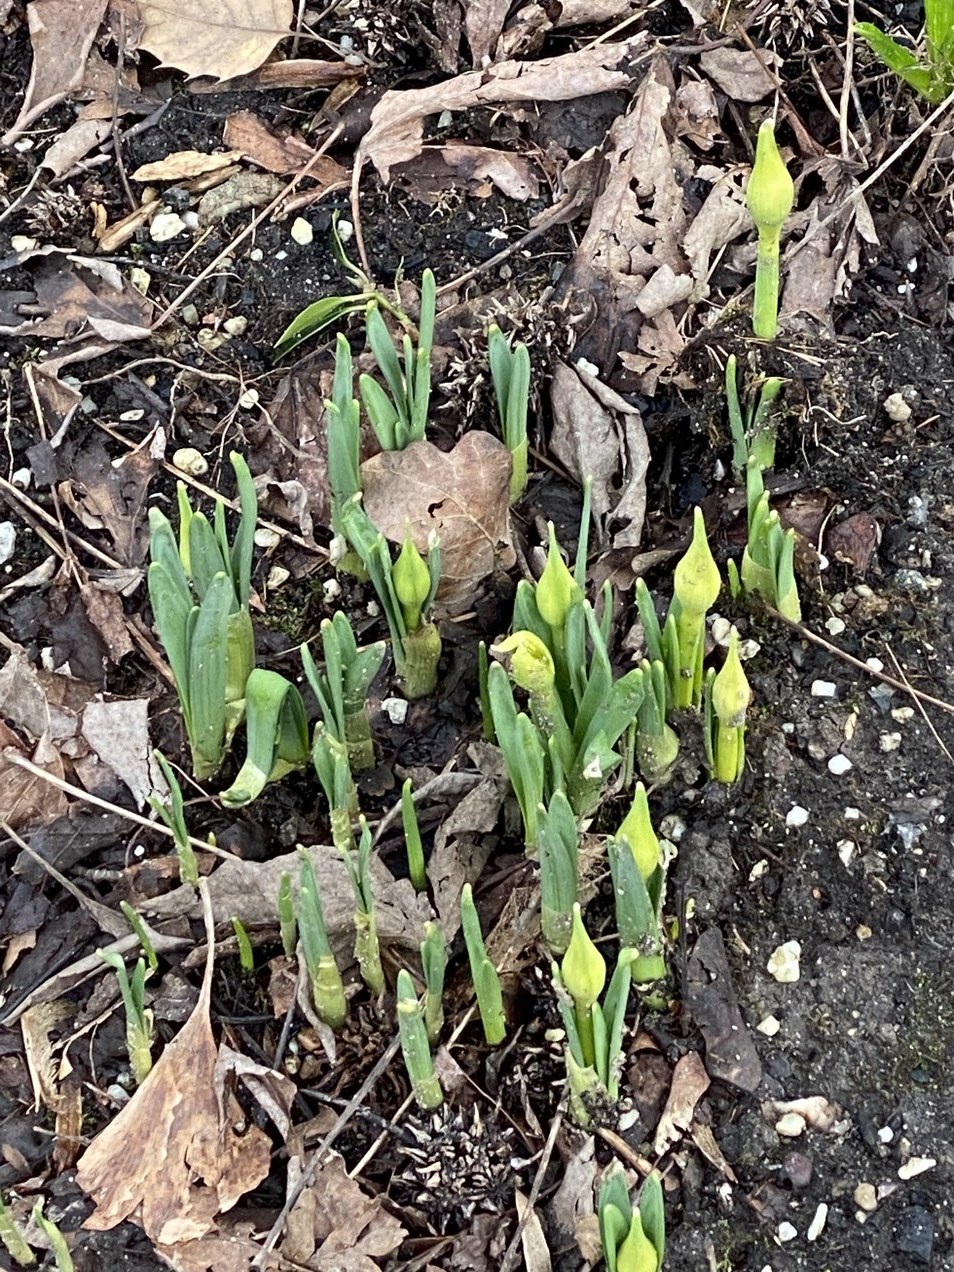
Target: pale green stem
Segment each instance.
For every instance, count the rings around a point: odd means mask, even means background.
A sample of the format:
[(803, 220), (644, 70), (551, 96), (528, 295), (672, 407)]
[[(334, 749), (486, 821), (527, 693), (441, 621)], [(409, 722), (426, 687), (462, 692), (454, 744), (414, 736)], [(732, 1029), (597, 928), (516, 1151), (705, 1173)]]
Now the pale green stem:
[(778, 328), (778, 306), (780, 271), (780, 228), (760, 231), (758, 241), (753, 308), (753, 332), (759, 339), (772, 340), (776, 337)]

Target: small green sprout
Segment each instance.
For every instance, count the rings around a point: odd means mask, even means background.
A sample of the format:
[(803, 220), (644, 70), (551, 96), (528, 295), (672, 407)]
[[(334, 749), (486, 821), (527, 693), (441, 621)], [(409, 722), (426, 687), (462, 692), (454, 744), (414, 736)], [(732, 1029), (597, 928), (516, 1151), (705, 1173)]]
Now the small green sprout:
[(240, 966), (242, 971), (246, 975), (252, 975), (255, 969), (253, 948), (246, 928), (238, 917), (233, 915), (230, 920), (237, 943)]
[(168, 786), (170, 799), (168, 804), (155, 793), (148, 795), (148, 803), (172, 833), (178, 859), (180, 879), (182, 883), (197, 887), (199, 879), (198, 863), (190, 838), (184, 815), (184, 803), (180, 784), (171, 766), (161, 752), (154, 749), (153, 753)]
[(12, 1259), (21, 1267), (32, 1267), (36, 1262), (36, 1258), (26, 1239), (0, 1194), (0, 1241)]
[(723, 666), (717, 674), (712, 668), (707, 676), (705, 699), (705, 739), (707, 760), (711, 777), (724, 784), (733, 784), (741, 778), (744, 770), (745, 748), (744, 742), (746, 713), (751, 697), (751, 690), (739, 657), (739, 640), (737, 630), (733, 627), (730, 633), (729, 649)]
[(758, 232), (758, 241), (753, 309), (753, 332), (759, 339), (772, 340), (777, 336), (780, 265), (780, 241), (781, 229), (791, 212), (794, 202), (794, 185), (780, 154), (775, 138), (773, 121), (767, 119), (761, 124), (758, 135), (755, 160), (746, 190), (745, 202)]
[(294, 957), (296, 951), (298, 938), (297, 931), (297, 924), (292, 887), (292, 881), (290, 873), (284, 872), (280, 879), (277, 905), (280, 934), (284, 954), (288, 958)]
[(487, 954), (474, 901), (470, 884), (464, 884), (461, 897), (461, 920), (479, 1012), (486, 1041), (490, 1045), (497, 1045), (502, 1042), (506, 1034), (506, 1027), (499, 976)]
[(375, 998), (384, 994), (385, 984), (378, 939), (370, 867), (372, 843), (371, 832), (365, 819), (361, 816), (358, 850), (345, 850), (341, 853), (355, 897), (356, 906), (354, 915), (356, 934), (354, 953), (363, 980)]
[(408, 533), (392, 569), (394, 590), (401, 608), (405, 634), (403, 638), (403, 670), (401, 674), (408, 697), (415, 698), (431, 695), (436, 689), (439, 662), (442, 646), (440, 635), (436, 625), (424, 618), (433, 600), (440, 575), (440, 552), (436, 535), (432, 532), (427, 561), (421, 556)]
[(954, 15), (949, 0), (925, 0), (925, 47), (921, 57), (896, 41), (875, 24), (865, 22), (856, 24), (853, 31), (864, 39), (889, 70), (897, 74), (932, 105), (938, 105), (948, 96), (954, 86)]
[(311, 856), (306, 848), (299, 846), (299, 910), (298, 919), (302, 954), (311, 989), (314, 1008), (321, 1020), (333, 1030), (341, 1029), (346, 1019), (348, 1012), (341, 975), (328, 939), (317, 881)]
[(443, 995), (445, 976), (448, 959), (444, 933), (438, 924), (428, 921), (424, 927), (424, 939), (420, 946), (421, 961), (425, 985), (425, 996), (424, 1015), (427, 1035), (431, 1046), (436, 1045), (444, 1024)]
[(245, 693), (246, 729), (246, 758), (231, 786), (220, 794), (221, 801), (229, 807), (243, 807), (258, 797), (268, 782), (275, 781), (306, 764), (309, 752), (307, 718), (302, 697), (296, 686), (278, 673), (269, 669), (257, 668), (248, 677)]
[(664, 858), (650, 818), (647, 793), (642, 783), (637, 783), (631, 809), (615, 835), (607, 840), (607, 853), (612, 877), (618, 929), (622, 945), (632, 951), (631, 978), (639, 985), (663, 978), (666, 972), (663, 950), (664, 942), (661, 915), (665, 877)]
[(503, 440), (511, 454), (512, 466), (510, 485), (510, 503), (514, 504), (521, 496), (526, 488), (528, 451), (527, 423), (531, 369), (529, 353), (525, 344), (519, 342), (513, 347), (495, 323), (488, 329), (488, 357), (495, 393)]
[(56, 1223), (44, 1216), (42, 1212), (42, 1200), (35, 1203), (32, 1213), (33, 1220), (49, 1242), (57, 1272), (74, 1272), (74, 1264), (68, 1244), (62, 1232)]
[(606, 982), (606, 964), (601, 954), (588, 935), (583, 924), (579, 903), (574, 903), (572, 913), (572, 934), (560, 967), (562, 984), (573, 999), (574, 1016), (584, 1065), (595, 1067), (596, 1060), (593, 1019), (593, 1007), (598, 1001)]
[(793, 622), (801, 622), (801, 609), (794, 566), (795, 530), (782, 530), (778, 512), (771, 509), (758, 463), (753, 458), (748, 461), (747, 474), (748, 535), (740, 570), (730, 561), (728, 570), (730, 590), (734, 596), (741, 589), (750, 594), (758, 594), (784, 617)]
[(665, 1215), (661, 1180), (657, 1171), (653, 1171), (645, 1180), (639, 1199), (638, 1209), (633, 1209), (622, 1170), (615, 1164), (607, 1172), (601, 1185), (597, 1204), (600, 1232), (607, 1272), (660, 1272), (665, 1254)]
[(434, 1066), (424, 1016), (409, 973), (401, 968), (397, 980), (397, 1007), (400, 1043), (413, 1093), (420, 1107), (426, 1112), (434, 1111), (443, 1104), (443, 1094)]
[(151, 564), (147, 575), (155, 624), (173, 673), (192, 756), (194, 774), (200, 782), (215, 775), (244, 713), (246, 683), (255, 663), (254, 638), (248, 606), (257, 499), (254, 485), (245, 460), (234, 451), (230, 456), (238, 484), (242, 516), (232, 544), (228, 540), (223, 502), (217, 502), (212, 524), (202, 513), (194, 512), (181, 482), (178, 489), (180, 521), (178, 541), (165, 514), (153, 507), (149, 512)]
[(330, 733), (322, 721), (315, 725), (312, 748), (312, 757), (315, 770), (328, 804), (332, 840), (338, 851), (350, 851), (354, 846), (353, 824), (358, 816), (357, 792), (349, 764), (346, 746)]
[(425, 862), (419, 825), (412, 792), (412, 781), (409, 777), (403, 784), (401, 795), (401, 811), (409, 875), (416, 892), (426, 891), (427, 881)]
[(374, 747), (367, 705), (367, 695), (384, 659), (386, 647), (382, 640), (359, 648), (350, 620), (342, 611), (336, 611), (332, 618), (323, 620), (320, 629), (324, 666), (320, 672), (316, 667), (307, 643), (300, 650), (307, 679), (317, 700), (322, 719), (329, 733), (346, 746), (351, 772), (356, 773), (375, 767)]
[(737, 380), (737, 358), (732, 353), (727, 359), (725, 373), (725, 386), (733, 445), (732, 465), (738, 474), (744, 473), (751, 455), (762, 469), (772, 469), (775, 463), (776, 427), (772, 417), (774, 405), (784, 383), (780, 377), (764, 377), (752, 387), (744, 411), (740, 399)]
[(567, 950), (573, 928), (573, 908), (577, 900), (578, 884), (578, 826), (570, 804), (563, 791), (557, 790), (552, 794), (548, 807), (539, 806), (537, 842), (539, 849), (541, 900), (541, 932), (552, 954), (559, 957)]
[(693, 535), (689, 548), (677, 564), (674, 573), (674, 605), (679, 661), (677, 677), (674, 687), (674, 703), (677, 709), (700, 706), (705, 646), (706, 614), (718, 597), (722, 584), (721, 576), (709, 547), (702, 510), (696, 506), (694, 510)]
[(155, 1038), (153, 1011), (145, 1006), (146, 961), (142, 958), (138, 959), (132, 977), (128, 975), (123, 958), (118, 952), (100, 949), (96, 952), (116, 973), (126, 1016), (126, 1043), (133, 1075), (137, 1085), (141, 1085), (152, 1069), (151, 1048)]
[(431, 387), (431, 358), (436, 310), (436, 283), (432, 270), (426, 269), (422, 277), (417, 348), (406, 331), (402, 338), (403, 368), (391, 335), (381, 315), (379, 298), (372, 299), (367, 306), (366, 326), (368, 343), (387, 390), (377, 380), (363, 373), (359, 378), (359, 391), (366, 412), (383, 450), (402, 450), (412, 442), (423, 440), (425, 436)]
[(544, 800), (547, 759), (546, 745), (529, 716), (517, 710), (507, 673), (499, 663), (489, 666), (487, 681), (491, 717), (498, 744), (502, 752), (510, 780), (523, 820), (526, 850), (531, 854), (537, 852), (538, 832), (538, 809)]
[(340, 513), (348, 500), (361, 491), (360, 464), (360, 409), (358, 401), (353, 395), (353, 364), (350, 346), (346, 337), (339, 333), (337, 339), (331, 399), (325, 402), (325, 417), (327, 444), (327, 467), (332, 527), (336, 535), (344, 535)]
[(667, 702), (671, 697), (672, 680), (662, 662), (643, 660), (640, 669), (643, 677), (644, 693), (638, 712), (635, 751), (640, 772), (649, 784), (657, 784), (666, 781), (679, 754), (679, 738), (667, 721)]
[(146, 957), (150, 974), (158, 970), (158, 956), (149, 931), (142, 919), (129, 902), (122, 900), (120, 904), (120, 909), (138, 939)]

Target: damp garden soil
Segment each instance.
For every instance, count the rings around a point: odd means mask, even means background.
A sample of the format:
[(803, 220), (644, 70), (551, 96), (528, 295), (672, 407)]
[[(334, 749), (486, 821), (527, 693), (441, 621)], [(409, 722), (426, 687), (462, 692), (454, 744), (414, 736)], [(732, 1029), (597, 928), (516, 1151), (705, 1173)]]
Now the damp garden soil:
[[(671, 1008), (642, 1018), (667, 1073), (682, 1054), (703, 1048), (698, 1025), (685, 1003), (694, 947), (705, 933), (718, 933), (761, 1076), (754, 1091), (716, 1080), (698, 1106), (735, 1181), (685, 1141), (670, 1154), (667, 1272), (839, 1272), (868, 1264), (898, 1272), (954, 1269), (954, 903), (952, 718), (826, 650), (756, 609), (722, 599), (721, 607), (760, 648), (746, 668), (754, 691), (745, 779), (729, 791), (708, 784), (689, 738), (675, 779), (653, 798), (678, 849), (669, 894), (688, 914), (673, 945)], [(800, 495), (834, 526), (858, 515), (857, 534), (802, 586), (806, 626), (848, 654), (947, 702), (954, 698), (954, 426), (950, 405), (954, 355), (951, 326), (925, 327), (897, 298), (901, 269), (882, 259), (856, 281), (853, 304), (838, 314), (838, 337), (783, 338), (772, 355), (794, 386), (779, 446), (780, 506)], [(397, 1269), (426, 1247), (428, 1232), (482, 1231), (481, 1262), (468, 1263), (467, 1244), (433, 1242), (432, 1267), (496, 1267), (514, 1226), (512, 1185), (530, 1189), (541, 1140), (527, 1128), (526, 1101), (547, 1133), (561, 1073), (545, 1030), (554, 1024), (552, 997), (531, 961), (510, 988), (521, 1035), (504, 1058), (486, 1052), (473, 1031), (458, 1056), (492, 1098), (462, 1105), (441, 1133), (445, 1161), (474, 1155), (472, 1167), (446, 1176), (453, 1201), (423, 1196), (414, 1149), (435, 1139), (425, 1119), (409, 1119), (361, 1177), (404, 1217), (413, 1239), (385, 1266)], [(702, 501), (719, 561), (739, 552), (738, 500), (716, 463), (729, 457), (721, 385), (707, 349), (749, 348), (732, 324), (699, 340), (688, 357), (698, 388), (663, 393), (646, 415), (653, 451), (645, 550), (678, 539), (691, 503)], [(526, 206), (464, 197), (451, 214), (427, 218), (395, 196), (370, 195), (362, 208), (369, 251), (376, 262), (430, 263), (449, 275), (472, 264), (483, 234), (527, 216)], [(221, 301), (250, 318), (249, 335), (213, 362), (256, 375), (270, 365), (267, 348), (292, 314), (340, 280), (330, 259), (311, 276), (266, 267), (280, 235), (267, 227), (259, 237), (266, 266), (231, 282)], [(389, 756), (437, 768), (478, 728), (465, 675), (475, 637), (495, 637), (505, 624), (505, 597), (456, 646), (453, 688), (390, 745)], [(25, 1073), (16, 1041), (8, 1036), (0, 1057), (0, 1139), (17, 1147), (37, 1174), (48, 1170), (48, 1128), (23, 1115)], [(310, 1113), (351, 1094), (391, 1038), (391, 1023), (366, 1005), (342, 1041), (341, 1071), (302, 1101)], [(316, 826), (316, 787), (296, 778), (269, 794), (269, 811), (250, 810), (238, 835), (243, 851), (266, 852), (273, 838)], [(266, 997), (226, 956), (216, 980), (215, 1019), (260, 1046)], [(137, 1228), (127, 1224), (112, 1232), (79, 1234), (73, 1253), (78, 1270), (162, 1267)], [(391, 1119), (407, 1088), (396, 1064), (358, 1112), (337, 1147), (353, 1167)], [(660, 1110), (635, 1057), (629, 1057), (623, 1122), (607, 1119), (635, 1152), (646, 1152)], [(537, 1202), (557, 1270), (582, 1269), (571, 1235), (547, 1226), (548, 1206), (580, 1137), (567, 1126)], [(569, 247), (563, 228), (511, 260), (507, 284), (541, 293)], [(319, 576), (294, 590), (284, 630), (262, 630), (262, 646), (278, 658), (321, 612)], [(785, 1138), (767, 1104), (818, 1095), (831, 1105), (832, 1126)], [(122, 1029), (116, 1012), (96, 1037), (96, 1069), (73, 1057), (85, 1081), (110, 1080), (125, 1064)], [(528, 540), (537, 514), (573, 516), (573, 493), (549, 476), (534, 486), (518, 518)], [(504, 833), (486, 878), (487, 919), (526, 872)], [(29, 607), (29, 640), (15, 604), (0, 605), (0, 629), (38, 651), (52, 639), (40, 596)], [(67, 1172), (46, 1184), (51, 1209), (67, 1231), (89, 1210)], [(120, 377), (88, 388), (99, 413), (111, 418), (137, 404), (136, 385)], [(270, 1179), (242, 1205), (255, 1227), (266, 1227), (282, 1198), (281, 1160)], [(96, 933), (59, 897), (46, 918), (68, 929), (68, 946), (93, 948)], [(792, 940), (800, 945), (800, 979), (778, 984), (765, 970), (773, 950)], [(10, 440), (16, 467), (31, 441), (28, 405), (16, 398)], [(115, 692), (160, 692), (142, 662), (106, 686)], [(113, 843), (82, 856), (84, 868), (123, 866), (118, 830)], [(9, 855), (1, 870), (5, 911), (23, 895)], [(194, 136), (182, 122), (156, 144), (157, 157)], [(83, 369), (83, 381), (122, 369), (125, 353)], [(907, 420), (890, 419), (883, 402), (898, 392), (911, 410)], [(897, 1172), (909, 1159), (931, 1159), (935, 1165), (906, 1181)], [(873, 1185), (876, 1206), (866, 1213), (855, 1198), (860, 1183)], [(818, 1239), (805, 1238), (820, 1205), (829, 1209)], [(649, 577), (658, 594), (669, 594), (666, 567)], [(598, 891), (591, 912), (609, 919), (608, 899)], [(380, 788), (367, 797), (388, 808), (394, 791)], [(633, 618), (624, 596), (618, 631), (623, 636)], [(196, 271), (225, 243), (225, 237), (195, 261)], [(612, 1151), (597, 1139), (596, 1158), (608, 1161)], [(181, 347), (203, 364), (184, 333)]]

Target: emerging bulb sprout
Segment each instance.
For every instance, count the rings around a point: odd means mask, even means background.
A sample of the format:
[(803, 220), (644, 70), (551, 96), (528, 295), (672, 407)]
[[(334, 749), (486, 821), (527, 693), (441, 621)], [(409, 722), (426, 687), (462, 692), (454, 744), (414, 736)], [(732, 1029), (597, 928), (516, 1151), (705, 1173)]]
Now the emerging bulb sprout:
[(765, 119), (759, 130), (754, 164), (745, 195), (746, 204), (758, 232), (758, 244), (753, 311), (753, 332), (760, 339), (773, 340), (778, 328), (778, 312), (780, 237), (782, 226), (790, 214), (794, 203), (794, 185), (782, 159), (775, 139), (773, 122)]
[(400, 552), (392, 570), (392, 577), (397, 597), (401, 607), (406, 627), (409, 632), (417, 630), (422, 623), (422, 609), (429, 597), (431, 588), (431, 578), (427, 563), (418, 551), (410, 536), (406, 535)]

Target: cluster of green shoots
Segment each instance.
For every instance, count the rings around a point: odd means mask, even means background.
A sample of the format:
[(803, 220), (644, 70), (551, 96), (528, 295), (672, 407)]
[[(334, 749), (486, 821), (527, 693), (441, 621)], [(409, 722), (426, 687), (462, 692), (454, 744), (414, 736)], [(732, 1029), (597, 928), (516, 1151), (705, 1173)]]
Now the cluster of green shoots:
[[(29, 1232), (25, 1233), (10, 1212), (0, 1195), (0, 1242), (18, 1267), (27, 1268), (37, 1266), (37, 1261), (31, 1243), (38, 1244), (32, 1237), (28, 1240)], [(42, 1235), (43, 1241), (52, 1255), (56, 1272), (74, 1272), (74, 1265), (68, 1244), (60, 1228), (42, 1213), (42, 1201), (37, 1200), (30, 1217)]]
[(954, 88), (954, 8), (949, 0), (925, 0), (924, 49), (920, 56), (888, 35), (873, 23), (857, 23), (854, 28), (890, 70), (898, 75), (931, 104), (940, 104)]
[(613, 1166), (605, 1174), (600, 1188), (597, 1206), (600, 1233), (607, 1272), (660, 1272), (665, 1254), (665, 1222), (662, 1183), (658, 1172), (654, 1171), (647, 1176), (640, 1191), (637, 1208), (632, 1207), (629, 1190), (621, 1167)]

